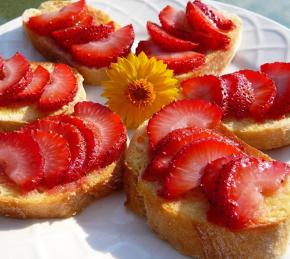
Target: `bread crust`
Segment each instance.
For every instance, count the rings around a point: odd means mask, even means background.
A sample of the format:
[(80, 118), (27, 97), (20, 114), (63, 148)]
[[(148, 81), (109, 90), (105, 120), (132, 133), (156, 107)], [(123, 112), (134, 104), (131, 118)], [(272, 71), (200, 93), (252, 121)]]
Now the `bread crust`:
[(34, 191), (24, 194), (17, 190), (15, 185), (12, 186), (2, 178), (0, 178), (1, 182), (0, 191), (0, 215), (10, 217), (22, 219), (33, 218), (41, 219), (42, 218), (65, 218), (75, 215), (83, 210), (88, 205), (95, 200), (108, 195), (114, 191), (119, 189), (122, 185), (123, 157), (121, 159), (100, 170), (91, 172), (77, 181), (72, 183), (66, 184), (61, 186), (57, 186), (50, 190), (42, 192), (40, 191)]
[[(74, 111), (74, 107), (77, 102), (84, 101), (86, 100), (86, 94), (85, 90), (83, 86), (83, 77), (76, 71), (78, 70), (73, 69), (74, 74), (77, 79), (78, 88), (76, 94), (74, 98), (71, 102), (64, 106), (60, 109), (52, 112), (42, 112), (37, 108), (36, 104), (27, 105), (23, 106), (9, 107), (0, 107), (0, 130), (5, 131), (17, 130), (25, 124), (36, 119), (52, 115), (65, 114), (72, 114)], [(51, 71), (53, 70), (53, 63), (47, 62), (31, 62), (33, 70), (38, 64)]]
[[(168, 241), (174, 248), (187, 255), (200, 258), (268, 258), (280, 258), (286, 249), (288, 244), (289, 228), (289, 216), (276, 219), (265, 219), (264, 223), (257, 227), (253, 227), (244, 231), (233, 232), (213, 224), (206, 220), (206, 214), (208, 203), (204, 198), (196, 198), (188, 197), (180, 201), (174, 202), (168, 202), (157, 195), (155, 184), (144, 181), (140, 179), (140, 175), (147, 165), (149, 160), (148, 155), (148, 141), (146, 131), (147, 121), (137, 129), (127, 150), (125, 162), (126, 172), (124, 175), (124, 182), (127, 199), (125, 205), (137, 215), (145, 217), (150, 228), (157, 233), (160, 238)], [(240, 140), (231, 132), (222, 125), (218, 130), (221, 134), (234, 140), (244, 147), (245, 152), (250, 155), (270, 160), (270, 157)], [(145, 157), (142, 162), (140, 157)], [(138, 165), (135, 161), (139, 161)]]
[[(70, 1), (46, 1), (40, 5), (38, 9), (30, 9), (26, 10), (23, 14), (23, 27), (27, 35), (31, 41), (34, 47), (47, 59), (56, 62), (62, 62), (74, 67), (81, 73), (84, 78), (84, 83), (90, 85), (100, 85), (103, 80), (107, 79), (106, 72), (106, 68), (100, 68), (98, 69), (82, 65), (73, 60), (70, 54), (66, 52), (56, 45), (54, 41), (47, 37), (38, 35), (28, 28), (27, 22), (31, 16), (41, 14), (42, 12), (55, 11), (70, 3)], [(106, 23), (110, 21), (110, 17), (103, 12), (95, 8), (89, 7), (89, 12), (95, 19), (101, 23)]]

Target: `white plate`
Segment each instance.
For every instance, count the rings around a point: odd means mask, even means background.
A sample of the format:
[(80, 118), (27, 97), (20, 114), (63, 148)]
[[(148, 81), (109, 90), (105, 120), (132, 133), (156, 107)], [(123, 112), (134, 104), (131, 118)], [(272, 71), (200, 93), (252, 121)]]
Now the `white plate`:
[[(138, 218), (124, 208), (124, 194), (116, 193), (91, 205), (82, 213), (76, 217), (64, 220), (28, 220), (24, 221), (0, 218), (0, 258), (11, 259), (21, 258), (26, 259), (102, 258), (137, 259), (154, 258), (184, 258), (166, 243), (158, 239), (149, 229), (143, 219)], [(256, 69), (264, 62), (279, 61), (290, 61), (290, 31), (277, 23), (251, 12), (232, 6), (215, 2), (210, 2), (215, 6), (238, 14), (244, 20), (244, 26), (241, 46), (235, 58), (229, 67), (228, 72), (243, 68)], [(147, 38), (145, 26), (147, 20), (152, 20), (157, 22), (159, 10), (168, 4), (181, 8), (187, 2), (180, 0), (166, 0), (162, 1), (156, 0), (91, 0), (87, 0), (89, 4), (100, 8), (111, 15), (118, 23), (123, 24), (133, 23), (136, 34), (135, 48), (138, 40)], [(35, 51), (23, 33), (21, 26), (21, 17), (0, 26), (0, 53), (7, 58), (16, 51), (20, 51), (32, 60), (44, 60), (41, 56)], [(289, 161), (289, 147), (271, 152), (272, 157), (285, 161)], [(88, 97), (92, 100), (103, 102), (99, 95), (101, 88), (87, 87)], [(284, 258), (290, 258), (290, 252)]]

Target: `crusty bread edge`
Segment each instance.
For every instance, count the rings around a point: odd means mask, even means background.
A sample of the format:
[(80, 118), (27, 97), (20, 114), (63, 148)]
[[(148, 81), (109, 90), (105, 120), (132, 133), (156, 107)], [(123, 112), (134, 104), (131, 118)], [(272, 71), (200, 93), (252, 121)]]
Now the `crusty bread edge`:
[(97, 171), (96, 170), (91, 172), (77, 181), (60, 187), (55, 187), (53, 189), (43, 193), (29, 193), (27, 197), (24, 195), (1, 195), (0, 191), (0, 215), (10, 217), (22, 219), (33, 218), (65, 218), (75, 215), (83, 210), (88, 205), (95, 200), (108, 195), (122, 186), (123, 156), (122, 158), (108, 166)]
[[(186, 216), (174, 213), (164, 205), (164, 200), (157, 196), (153, 185), (139, 179), (139, 173), (134, 166), (134, 162), (130, 161), (130, 157), (136, 157), (136, 154), (130, 154), (137, 150), (130, 145), (135, 145), (141, 133), (146, 126), (146, 122), (139, 127), (135, 133), (127, 151), (125, 162), (124, 185), (127, 198), (125, 205), (136, 214), (140, 216), (146, 217), (148, 224), (152, 230), (156, 232), (160, 238), (166, 240), (182, 253), (195, 257), (206, 258), (280, 258), (287, 248), (289, 231), (289, 218), (263, 226), (239, 232), (232, 232), (207, 222), (194, 222)], [(220, 131), (222, 134), (234, 139), (244, 146), (245, 150), (248, 154), (266, 159), (270, 159), (267, 155), (253, 148), (237, 138), (234, 134), (230, 132), (222, 125)]]

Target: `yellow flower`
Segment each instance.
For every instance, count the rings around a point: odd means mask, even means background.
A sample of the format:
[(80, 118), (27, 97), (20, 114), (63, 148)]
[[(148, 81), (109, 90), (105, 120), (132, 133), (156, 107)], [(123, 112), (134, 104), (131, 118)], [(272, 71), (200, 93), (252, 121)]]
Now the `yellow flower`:
[(153, 57), (149, 59), (142, 51), (138, 56), (131, 54), (129, 54), (127, 58), (118, 58), (117, 63), (112, 64), (110, 69), (106, 70), (109, 80), (103, 82), (104, 89), (102, 96), (108, 99), (107, 103), (110, 108), (122, 117), (125, 124), (130, 128), (134, 128), (150, 117), (163, 106), (169, 103), (178, 96), (178, 82), (173, 76), (173, 71), (167, 69), (167, 65), (160, 61), (158, 61)]

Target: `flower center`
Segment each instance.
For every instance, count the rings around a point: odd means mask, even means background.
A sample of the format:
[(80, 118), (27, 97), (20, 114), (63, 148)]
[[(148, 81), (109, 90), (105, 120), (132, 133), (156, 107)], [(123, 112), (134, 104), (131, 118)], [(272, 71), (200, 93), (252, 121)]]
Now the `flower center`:
[(149, 82), (145, 79), (138, 79), (129, 84), (126, 94), (127, 97), (130, 102), (134, 105), (141, 107), (145, 107), (151, 105), (154, 101), (156, 97), (152, 83)]

